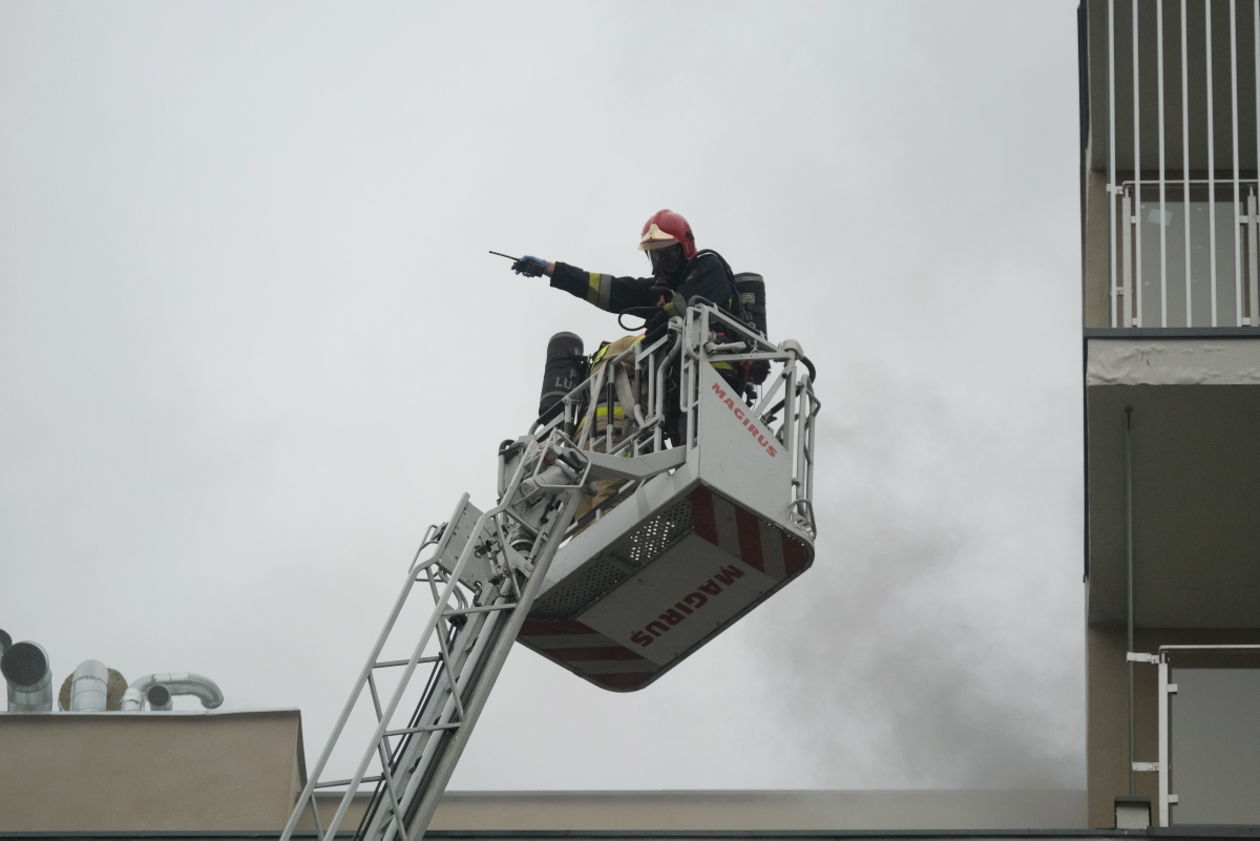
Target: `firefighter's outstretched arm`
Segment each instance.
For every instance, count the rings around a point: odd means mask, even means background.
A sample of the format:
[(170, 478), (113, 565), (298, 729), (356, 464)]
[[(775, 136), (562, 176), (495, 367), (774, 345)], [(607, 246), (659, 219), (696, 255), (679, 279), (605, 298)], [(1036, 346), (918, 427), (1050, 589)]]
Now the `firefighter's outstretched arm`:
[(540, 258), (527, 255), (515, 261), (511, 267), (514, 272), (531, 277), (537, 277), (543, 275), (552, 276), (555, 264)]
[(619, 313), (635, 307), (653, 307), (660, 295), (652, 291), (657, 282), (651, 278), (620, 277), (588, 271), (557, 261), (549, 274), (551, 287), (563, 290), (605, 311)]

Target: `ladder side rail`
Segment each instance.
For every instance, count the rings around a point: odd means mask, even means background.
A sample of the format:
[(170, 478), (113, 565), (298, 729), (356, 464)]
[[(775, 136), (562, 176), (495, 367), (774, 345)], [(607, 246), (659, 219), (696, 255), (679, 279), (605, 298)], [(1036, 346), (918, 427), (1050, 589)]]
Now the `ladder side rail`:
[(453, 733), (437, 760), (432, 778), (425, 789), (406, 841), (420, 841), (475, 724), (514, 644), (526, 617), (543, 583), (547, 570), (559, 547), (580, 498), (580, 486), (574, 486), (563, 494), (563, 500), (555, 516), (550, 520), (533, 562), (533, 570), (526, 579), (515, 607), (507, 616), (504, 625), (475, 681), (469, 686), (468, 719), (463, 727)]
[[(512, 513), (514, 505), (532, 509), (539, 501), (533, 496), (518, 495), (524, 476), (528, 471), (535, 487), (552, 497), (539, 525), (540, 536), (524, 565), (515, 565), (522, 572), (506, 574), (499, 582), (490, 603), (506, 603), (515, 593), (516, 603), (506, 605), (503, 610), (465, 613), (467, 634), (457, 634), (457, 639), (472, 638), (470, 656), (454, 664), (460, 668), (446, 673), (442, 692), (422, 702), (429, 709), (440, 701), (443, 711), (434, 724), (447, 729), (430, 730), (425, 737), (411, 740), (412, 750), (401, 763), (409, 778), (398, 803), (404, 811), (401, 824), (382, 812), (375, 801), (371, 808), (378, 813), (362, 837), (375, 840), (393, 839), (395, 830), (405, 830), (409, 837), (418, 837), (425, 828), (491, 688), (524, 621), (575, 508), (588, 468), (571, 475), (568, 483), (545, 484), (540, 469), (543, 463), (537, 449), (527, 447), (526, 457), (518, 460), (502, 504), (484, 513), (462, 550), (458, 566), (463, 566), (479, 535), (484, 534), (486, 518)], [(465, 707), (462, 720), (452, 727), (446, 728), (461, 705)], [(525, 587), (517, 591), (517, 574), (525, 578)], [(423, 721), (429, 714), (422, 709), (417, 711)], [(506, 551), (500, 541), (497, 551), (500, 555)], [(484, 632), (481, 625), (489, 623), (491, 632)], [(457, 695), (469, 691), (467, 702)], [(493, 633), (502, 624), (506, 632)]]
[[(459, 643), (468, 656), (463, 661), (461, 671), (455, 678), (455, 687), (447, 685), (440, 708), (433, 719), (435, 729), (408, 761), (406, 788), (401, 799), (402, 807), (397, 821), (386, 827), (387, 832), (377, 835), (370, 827), (363, 837), (388, 841), (410, 835), (409, 828), (414, 826), (423, 806), (423, 793), (433, 785), (440, 759), (451, 746), (451, 741), (457, 732), (475, 725), (476, 717), (468, 717), (466, 693), (471, 678), (483, 674), (482, 666), (493, 643), (503, 632), (503, 611), (515, 608), (509, 586), (505, 581), (497, 587), (491, 604), (500, 608), (498, 612), (483, 614), (477, 626), (467, 625), (468, 640)], [(460, 709), (464, 710), (457, 727), (447, 727)]]
[[(435, 577), (444, 582), (428, 621), (403, 668), (403, 672), (381, 716), (371, 740), (366, 747), (328, 826), (321, 836), (326, 841), (332, 841), (363, 783), (366, 773), (389, 729), (402, 698), (410, 689), (416, 666), (422, 661), (442, 620), (442, 605), (449, 605), (459, 592), (459, 575), (468, 564), (478, 537), (496, 509), (490, 509), (479, 517), (450, 574), (434, 573), (422, 578), (424, 571), (441, 570), (436, 564), (442, 549), (448, 546), (451, 529), (444, 529), (442, 538), (437, 541), (438, 549), (428, 561), (413, 561), (403, 589), (372, 652), (372, 656), (351, 693), (351, 697), (325, 749), (318, 772), (320, 774), (361, 694), (364, 685), (390, 635), (415, 583), (425, 579), (434, 589)], [(511, 488), (515, 489), (521, 481), (524, 465), (518, 466)], [(464, 493), (451, 522), (460, 513), (469, 496)], [(430, 668), (440, 671), (443, 667), (440, 657)], [(287, 827), (280, 841), (287, 841), (293, 830)], [(309, 788), (318, 787), (319, 776), (313, 775)], [(296, 826), (298, 808), (290, 818), (289, 825)], [(435, 541), (427, 541), (421, 548), (432, 546)]]
[[(404, 667), (403, 674), (384, 709), (384, 714), (380, 716), (377, 731), (361, 762), (360, 771), (365, 770), (367, 764), (392, 722), (401, 698), (409, 689), (416, 666), (424, 659), (421, 655), (430, 647), (435, 636), (439, 638), (438, 647), (442, 654), (432, 665), (439, 672), (447, 667), (449, 652), (445, 651), (444, 636), (438, 632), (453, 600), (459, 601), (460, 575), (467, 566), (475, 550), (477, 538), (481, 535), (496, 510), (492, 509), (479, 516), (459, 555), (459, 559), (449, 573), (439, 572), (421, 579), (411, 575), (412, 584), (422, 579), (428, 584), (435, 604), (427, 624)], [(436, 562), (441, 553), (436, 553), (422, 568), (433, 570), (440, 570)], [(357, 789), (357, 782), (352, 778), (351, 788)], [(468, 497), (465, 493), (461, 503)]]
[[(356, 837), (363, 837), (369, 826), (375, 825), (377, 834), (381, 833), (382, 814), (385, 821), (398, 822), (405, 811), (405, 789), (410, 773), (397, 774), (399, 768), (406, 770), (417, 750), (422, 750), (425, 742), (440, 734), (437, 730), (420, 724), (426, 719), (425, 711), (432, 706), (437, 698), (445, 698), (448, 691), (448, 675), (452, 664), (448, 661), (447, 668), (433, 668), (416, 708), (408, 722), (407, 732), (402, 735), (396, 748), (382, 760), (383, 782), (377, 786), (356, 832)], [(449, 647), (457, 649), (454, 638), (461, 629), (455, 629), (447, 643)], [(387, 811), (382, 808), (387, 805), (393, 808)], [(390, 802), (383, 803), (387, 794)], [(383, 742), (376, 747), (383, 749)]]
[[(390, 761), (391, 772), (397, 792), (392, 809), (381, 808), (382, 791), (377, 790), (356, 836), (362, 838), (392, 838), (395, 830), (406, 833), (407, 815), (417, 787), (423, 779), (426, 765), (449, 731), (441, 729), (424, 729), (409, 734)], [(452, 690), (452, 674), (458, 682), (458, 676), (469, 660), (481, 655), (477, 644), (487, 638), (485, 625), (494, 621), (494, 614), (482, 612), (469, 616), (469, 620), (453, 636), (449, 646), (455, 651), (448, 666), (437, 675), (432, 689), (423, 695), (410, 721), (412, 727), (444, 728), (462, 715), (463, 703), (457, 703), (457, 692)], [(501, 591), (495, 601), (502, 601)]]
[[(433, 637), (440, 626), (442, 616), (440, 608), (435, 605), (428, 622), (412, 652), (378, 723), (373, 735), (348, 783), (347, 788), (323, 836), (324, 841), (333, 841), (365, 778), (367, 769), (377, 753), (378, 747), (385, 739), (402, 698), (410, 688), (417, 665), (421, 662), (423, 653), (431, 646)], [(448, 576), (442, 591), (442, 604), (449, 603), (453, 592), (460, 586), (458, 578), (453, 573)], [(469, 538), (456, 569), (465, 565), (474, 541)], [(484, 514), (478, 519), (478, 527), (473, 531), (474, 536), (481, 533), (481, 526), (488, 515)], [(443, 669), (444, 665), (440, 658), (432, 664), (432, 669)], [(436, 567), (436, 558), (425, 566)], [(414, 583), (417, 579), (412, 575), (410, 580)]]
[[(378, 720), (377, 726), (354, 774), (324, 836), (325, 841), (332, 841), (361, 786), (368, 766), (387, 739), (387, 735), (403, 696), (410, 690), (416, 666), (423, 659), (421, 655), (431, 647), (434, 636), (444, 636), (438, 632), (445, 618), (445, 609), (460, 586), (459, 575), (468, 564), (478, 540), (494, 513), (494, 508), (480, 515), (461, 550), (458, 560), (449, 573), (432, 575), (427, 578), (434, 603), (429, 619), (404, 668), (403, 673)], [(440, 693), (443, 676), (450, 666), (444, 653), (432, 663), (425, 693), (421, 698), (420, 705), (424, 704), (426, 698)], [(426, 569), (441, 570), (436, 561), (442, 554), (438, 551), (425, 565)], [(445, 584), (439, 591), (435, 585), (440, 581)], [(468, 498), (466, 493), (461, 499), (461, 505)]]
[[(365, 685), (383, 649), (416, 581), (416, 564), (423, 551), (436, 543), (440, 547), (449, 539), (449, 535), (430, 527), (420, 545), (401, 590), (368, 657), (334, 726), (332, 733), (313, 768), (281, 835), (281, 841), (289, 839), (307, 806), (311, 806), (317, 830), (320, 822), (313, 796), (337, 741), (355, 708)], [(457, 514), (469, 496), (464, 493), (455, 509)]]
[[(392, 772), (398, 765), (398, 758), (407, 748), (411, 734), (402, 738), (393, 751), (388, 751), (385, 739), (377, 744), (382, 771), (381, 778), (373, 794), (370, 806), (365, 812), (356, 831), (356, 836), (361, 836), (365, 825), (373, 819), (383, 797), (387, 794), (395, 814), (402, 814), (401, 797), (397, 780)], [(434, 691), (440, 676), (438, 668), (430, 669), (430, 676), (421, 694), (422, 699), (429, 697)], [(382, 715), (382, 711), (378, 701), (375, 708), (379, 719)], [(413, 717), (410, 724), (414, 726), (417, 720)]]

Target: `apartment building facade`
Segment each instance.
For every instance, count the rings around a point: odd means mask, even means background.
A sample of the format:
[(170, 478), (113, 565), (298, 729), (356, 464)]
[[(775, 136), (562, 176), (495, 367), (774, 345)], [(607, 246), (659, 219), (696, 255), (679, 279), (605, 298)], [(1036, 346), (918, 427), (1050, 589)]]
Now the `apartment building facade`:
[(1089, 822), (1094, 826), (1114, 826), (1116, 812), (1146, 809), (1157, 826), (1260, 825), (1260, 243), (1260, 209), (1257, 198), (1257, 148), (1260, 143), (1260, 3), (1249, 0), (1083, 0), (1080, 9), (1083, 300), (1086, 463), (1086, 563)]

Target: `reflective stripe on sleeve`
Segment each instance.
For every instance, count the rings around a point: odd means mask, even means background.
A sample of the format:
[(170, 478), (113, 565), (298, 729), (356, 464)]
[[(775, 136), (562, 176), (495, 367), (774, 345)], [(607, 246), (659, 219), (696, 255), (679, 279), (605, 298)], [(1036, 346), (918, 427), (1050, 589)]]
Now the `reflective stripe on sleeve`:
[(590, 272), (587, 294), (587, 301), (603, 309), (608, 309), (611, 291), (611, 284), (606, 276), (595, 272)]

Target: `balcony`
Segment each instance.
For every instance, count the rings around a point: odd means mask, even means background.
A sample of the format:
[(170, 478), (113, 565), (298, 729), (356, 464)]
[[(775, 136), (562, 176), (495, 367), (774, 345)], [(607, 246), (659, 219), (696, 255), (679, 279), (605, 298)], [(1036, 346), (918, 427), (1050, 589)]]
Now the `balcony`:
[(1139, 628), (1253, 628), (1260, 624), (1254, 595), (1260, 592), (1260, 368), (1260, 337), (1155, 331), (1087, 330), (1086, 359), (1088, 618), (1091, 625), (1126, 625), (1130, 615)]
[(1082, 153), (1085, 166), (1086, 325), (1093, 327), (1191, 328), (1260, 327), (1260, 223), (1258, 150), (1260, 146), (1260, 11), (1255, 4), (1218, 0), (1159, 1), (1137, 0), (1091, 0), (1083, 5), (1084, 43), (1082, 54)]
[(1223, 0), (1091, 0), (1083, 5), (1082, 95), (1084, 186), (1088, 618), (1092, 626), (1155, 628), (1258, 628), (1260, 619), (1242, 593), (1260, 591), (1260, 395), (1260, 110), (1260, 6)]

